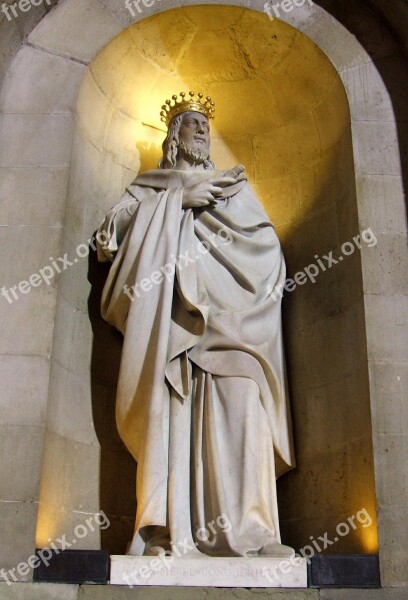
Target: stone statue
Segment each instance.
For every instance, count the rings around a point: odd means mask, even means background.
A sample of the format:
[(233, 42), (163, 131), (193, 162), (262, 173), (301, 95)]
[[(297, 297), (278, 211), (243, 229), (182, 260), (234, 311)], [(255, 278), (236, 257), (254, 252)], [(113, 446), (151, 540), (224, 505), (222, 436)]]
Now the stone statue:
[[(227, 171), (217, 171), (210, 157), (210, 119), (214, 117), (214, 102), (191, 92), (166, 102), (161, 114), (168, 127), (159, 169), (140, 174), (126, 191), (120, 203), (111, 210), (100, 229), (105, 235), (98, 248), (98, 259), (113, 261), (102, 297), (102, 316), (125, 335), (117, 394), (117, 424), (120, 436), (137, 462), (137, 509), (135, 533), (127, 554), (152, 555), (171, 550), (179, 542), (190, 556), (289, 556), (294, 551), (280, 542), (275, 478), (294, 466), (292, 439), (281, 328), (280, 296), (273, 291), (282, 289), (285, 279), (285, 263), (274, 227), (248, 184), (243, 165)], [(221, 515), (232, 526), (218, 531), (216, 524)]]

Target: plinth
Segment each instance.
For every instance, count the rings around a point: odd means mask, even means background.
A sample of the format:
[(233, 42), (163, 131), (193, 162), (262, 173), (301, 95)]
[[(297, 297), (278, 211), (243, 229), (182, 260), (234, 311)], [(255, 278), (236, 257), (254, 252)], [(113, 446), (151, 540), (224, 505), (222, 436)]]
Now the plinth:
[(187, 586), (253, 588), (257, 587), (268, 588), (307, 588), (307, 569), (306, 560), (298, 555), (287, 559), (264, 557), (253, 557), (249, 558), (237, 557), (203, 557), (178, 557), (170, 556), (148, 557), (113, 555), (111, 559), (111, 568), (110, 583), (116, 585), (126, 585), (132, 588), (139, 586)]

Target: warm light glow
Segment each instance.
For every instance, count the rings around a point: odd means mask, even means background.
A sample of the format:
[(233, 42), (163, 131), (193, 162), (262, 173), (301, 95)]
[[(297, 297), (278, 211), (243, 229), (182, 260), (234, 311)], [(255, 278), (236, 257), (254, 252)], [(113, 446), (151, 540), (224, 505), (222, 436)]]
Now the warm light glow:
[(378, 541), (378, 537), (377, 526), (374, 522), (371, 526), (361, 530), (361, 536), (364, 553), (370, 554), (374, 554), (378, 553), (379, 545)]
[[(322, 52), (305, 36), (279, 20), (271, 22), (265, 14), (236, 7), (197, 6), (167, 11), (135, 23), (103, 49), (92, 63), (89, 76), (94, 83), (88, 83), (81, 93), (78, 109), (79, 119), (88, 139), (101, 150), (113, 151), (116, 162), (134, 171), (156, 168), (166, 130), (160, 120), (161, 105), (173, 95), (191, 90), (212, 96), (216, 105), (216, 117), (212, 124), (212, 157), (218, 168), (228, 168), (240, 162), (246, 166), (249, 177), (275, 225), (279, 227), (296, 222), (302, 211), (312, 211), (329, 202), (330, 195), (325, 189), (333, 184), (331, 165), (338, 163), (339, 144), (349, 125), (348, 106), (342, 83), (335, 70)], [(95, 117), (98, 109), (103, 120), (98, 129)], [(319, 119), (323, 119), (324, 129), (319, 128)], [(101, 89), (105, 95), (105, 102), (101, 97)], [(224, 26), (220, 35), (220, 22)], [(80, 101), (83, 94), (87, 101)]]
[(36, 535), (36, 548), (43, 548), (49, 545), (49, 540), (55, 540), (58, 536), (58, 517), (63, 523), (63, 517), (61, 513), (54, 508), (40, 501), (38, 512)]

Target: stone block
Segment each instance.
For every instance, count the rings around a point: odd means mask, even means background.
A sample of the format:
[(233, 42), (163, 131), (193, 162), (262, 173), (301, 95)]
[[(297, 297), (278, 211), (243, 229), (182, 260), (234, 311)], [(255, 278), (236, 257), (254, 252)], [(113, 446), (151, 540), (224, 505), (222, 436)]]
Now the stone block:
[[(338, 22), (330, 13), (321, 8), (318, 17), (310, 22), (302, 26), (302, 30), (328, 57), (338, 71), (370, 61), (370, 58), (366, 51), (355, 36)], [(314, 10), (317, 12), (318, 8)]]
[[(43, 459), (41, 469), (40, 509), (39, 510), (40, 516), (39, 523), (43, 520), (44, 512), (41, 517), (41, 513), (45, 505), (57, 510), (62, 510), (64, 503), (64, 486), (66, 466), (67, 445), (69, 441), (67, 438), (55, 432), (50, 428), (47, 428), (44, 439), (44, 446)], [(48, 540), (41, 540), (43, 546)], [(38, 527), (41, 533), (42, 528)]]
[(2, 141), (0, 149), (0, 166), (7, 167), (21, 166), (54, 167), (65, 167), (69, 165), (72, 135), (72, 116), (65, 114), (41, 115), (40, 114), (20, 114), (3, 114), (0, 118), (0, 134)]
[[(53, 347), (53, 357), (59, 366), (70, 373), (89, 379), (89, 374), (91, 366), (91, 360), (92, 344), (93, 338), (89, 316), (79, 312), (70, 305), (61, 297), (59, 299), (55, 319), (55, 331)], [(83, 387), (88, 392), (89, 388), (89, 384)]]
[(391, 121), (358, 121), (352, 122), (353, 144), (356, 174), (359, 176), (366, 175), (370, 175), (401, 176), (401, 168), (400, 151), (402, 154), (403, 148), (400, 148), (397, 129), (395, 122)]
[(169, 587), (148, 587), (138, 586), (137, 590), (131, 590), (127, 587), (119, 586), (81, 586), (80, 589), (78, 600), (133, 600), (136, 594), (142, 600), (167, 600), (170, 598), (180, 600), (214, 600), (249, 600), (254, 597), (258, 600), (319, 600), (319, 590), (269, 590), (211, 588), (195, 588), (193, 593), (191, 588)]
[(52, 287), (47, 287), (44, 282), (40, 288), (31, 291), (28, 295), (21, 297), (10, 304), (2, 297), (2, 309), (0, 313), (0, 328), (2, 332), (0, 343), (0, 353), (16, 355), (20, 354), (27, 355), (33, 354), (50, 356), (54, 326), (54, 318), (56, 303), (56, 289)]
[[(0, 502), (1, 543), (0, 552), (0, 567), (7, 570), (15, 568), (22, 562), (26, 562), (34, 554), (35, 548), (35, 543), (37, 512), (38, 506), (36, 502), (28, 501), (26, 502)], [(14, 572), (16, 578), (20, 581), (31, 581), (31, 569), (29, 574), (25, 576), (21, 576)], [(10, 590), (6, 583), (0, 583), (0, 595), (5, 589)], [(14, 579), (10, 576), (10, 582)]]
[(402, 275), (406, 270), (408, 266), (408, 254), (407, 233), (384, 233), (375, 235), (375, 239), (378, 240), (376, 245), (371, 247), (365, 246), (361, 249), (363, 281), (364, 281), (364, 291), (368, 294), (388, 294), (391, 289), (394, 294), (408, 295), (408, 279)]
[[(314, 277), (315, 281), (326, 278), (326, 274), (329, 274), (331, 269), (335, 273), (339, 264), (334, 264), (328, 270), (329, 262), (322, 257), (332, 251), (333, 257), (337, 259), (339, 255), (339, 248), (340, 244), (343, 240), (339, 239), (337, 216), (332, 207), (330, 205), (323, 208), (311, 218), (300, 221), (293, 224), (290, 242), (286, 244), (285, 253), (287, 263), (288, 277), (293, 277), (298, 271), (302, 271), (312, 263), (316, 263), (316, 256), (321, 257), (323, 264), (326, 270), (318, 266), (319, 274)], [(303, 286), (315, 286), (313, 279), (309, 279)]]
[(84, 226), (87, 204), (90, 200), (87, 191), (82, 189), (71, 174), (69, 178), (66, 201), (64, 220), (64, 234), (69, 236), (70, 239), (74, 240), (79, 244), (85, 241)]
[[(350, 530), (347, 534), (348, 523), (348, 519), (354, 517), (360, 508), (360, 506), (354, 507), (349, 505), (340, 514), (325, 514), (322, 509), (320, 516), (311, 518), (305, 517), (299, 518), (297, 514), (292, 518), (285, 520), (280, 517), (280, 523), (282, 538), (286, 544), (290, 544), (308, 557), (317, 555), (321, 552), (341, 555), (348, 554), (361, 553), (362, 549), (361, 543), (358, 536), (360, 529), (354, 530), (350, 525)], [(297, 493), (299, 497), (299, 506), (304, 493), (304, 487), (294, 487), (292, 483), (290, 494)], [(340, 531), (348, 535), (338, 536), (336, 530), (337, 526), (340, 526)], [(322, 538), (327, 540), (323, 543)]]
[(372, 413), (373, 417), (373, 429), (376, 436), (380, 433), (393, 434), (402, 434), (406, 433), (406, 424), (408, 417), (408, 407), (406, 401), (408, 390), (408, 363), (400, 362), (393, 363), (387, 362), (381, 363), (373, 363), (369, 363)]
[(10, 586), (5, 583), (0, 583), (0, 597), (4, 600), (27, 600), (28, 597), (31, 600), (77, 600), (78, 589), (78, 585), (58, 584), (32, 583), (15, 583), (10, 585)]
[(37, 536), (36, 548), (44, 548), (53, 541), (58, 548), (62, 547), (61, 541), (64, 539), (66, 543), (64, 548), (79, 550), (94, 550), (100, 548), (100, 528), (98, 523), (104, 523), (109, 527), (109, 520), (105, 519), (102, 513), (99, 517), (95, 516), (99, 512), (99, 508), (89, 513), (85, 512), (74, 512), (70, 510), (57, 509), (41, 501), (39, 507), (39, 513), (37, 525)]
[(346, 313), (335, 314), (330, 317), (312, 324), (299, 332), (293, 332), (292, 336), (287, 336), (287, 354), (289, 358), (289, 371), (292, 390), (302, 391), (330, 384), (347, 377), (361, 367), (365, 360), (365, 331), (364, 314), (361, 306), (355, 305)]
[(340, 74), (346, 90), (350, 106), (350, 110), (353, 121), (394, 121), (394, 112), (391, 100), (385, 83), (376, 65), (372, 62), (368, 62), (354, 67), (343, 69)]
[[(72, 440), (68, 440), (66, 448), (64, 488), (63, 497), (63, 506), (64, 510), (76, 513), (76, 519), (79, 524), (85, 521), (83, 513), (90, 514), (95, 514), (99, 509), (99, 496), (100, 492), (99, 485), (100, 476), (99, 465), (100, 450), (99, 445), (84, 444)], [(92, 548), (92, 543), (88, 540), (87, 545), (83, 546), (78, 543), (77, 546), (84, 548)]]
[(365, 304), (367, 331), (367, 345), (368, 357), (370, 361), (379, 362), (405, 362), (408, 351), (408, 297), (400, 295), (373, 295), (365, 295)]
[(8, 72), (1, 91), (0, 100), (0, 106), (3, 113), (33, 113), (44, 114), (70, 112), (74, 110), (80, 82), (85, 71), (85, 67), (79, 63), (45, 52), (40, 49), (28, 46), (24, 46), (17, 54)]
[[(304, 459), (313, 457), (319, 452), (335, 452), (337, 448), (349, 444), (353, 440), (358, 440), (362, 437), (371, 435), (370, 409), (366, 368), (362, 368), (344, 379), (322, 387), (301, 392), (295, 395), (295, 422), (299, 424), (297, 428), (296, 443), (300, 453)], [(319, 418), (314, 417), (319, 414)]]
[[(279, 19), (299, 30), (302, 31), (310, 27), (317, 26), (320, 21), (327, 24), (327, 14), (317, 6), (308, 0), (305, 0), (302, 6), (296, 6), (288, 12), (281, 10), (279, 12)], [(273, 11), (271, 15), (274, 15)]]
[(374, 473), (374, 462), (370, 424), (369, 420), (366, 424), (367, 433), (359, 439), (354, 439), (347, 442), (347, 494), (349, 501), (349, 516), (357, 515), (358, 519), (350, 523), (351, 527), (349, 537), (354, 537), (355, 543), (354, 552), (365, 554), (378, 554), (378, 535), (376, 485)]
[(2, 458), (0, 484), (0, 501), (20, 502), (27, 501), (35, 502), (38, 498), (41, 462), (43, 449), (44, 427), (38, 426), (3, 425), (0, 428), (0, 454)]
[(298, 221), (300, 217), (300, 193), (293, 173), (285, 176), (275, 178), (254, 184), (253, 188), (257, 196), (260, 200), (273, 224), (278, 227), (282, 225), (292, 223)]
[(148, 0), (144, 3), (140, 3), (135, 5), (134, 9), (132, 8), (133, 13), (132, 14), (128, 8), (126, 8), (124, 3), (119, 3), (115, 0), (99, 0), (102, 5), (106, 7), (117, 20), (125, 27), (136, 21), (144, 19), (162, 11), (180, 7), (180, 0), (166, 0), (165, 7), (161, 1), (156, 1), (150, 6), (150, 0)]
[(2, 13), (0, 20), (0, 83), (2, 82), (7, 72), (9, 65), (13, 58), (13, 57), (21, 43), (23, 37), (15, 20), (9, 21)]
[(385, 509), (380, 508), (379, 513), (380, 554), (381, 583), (385, 587), (403, 587), (408, 588), (408, 550), (406, 542), (406, 525), (408, 517), (408, 510), (405, 508), (391, 508)]
[(407, 594), (406, 589), (377, 589), (373, 590), (367, 589), (325, 589), (320, 590), (320, 600), (350, 600), (352, 597), (352, 600), (406, 600)]
[(47, 401), (50, 369), (48, 360), (44, 357), (39, 356), (15, 355), (0, 355), (0, 379), (2, 383), (2, 393), (0, 399), (0, 421), (2, 425), (29, 426), (39, 426), (44, 423)]
[[(51, 258), (58, 258), (60, 238), (60, 227), (19, 227), (9, 226), (1, 228), (1, 237), (4, 250), (2, 276), (4, 286), (2, 290), (2, 301), (3, 309), (0, 316), (2, 331), (0, 346), (0, 352), (16, 354), (47, 354), (51, 348), (56, 294), (56, 285), (57, 273), (52, 264)], [(15, 252), (16, 243), (19, 249), (17, 256)]]
[(0, 225), (31, 226), (62, 226), (68, 175), (68, 168), (46, 168), (38, 169), (34, 167), (24, 168), (0, 168), (0, 197), (1, 201), (0, 218)]
[(90, 71), (87, 71), (83, 79), (78, 97), (77, 110), (77, 120), (84, 136), (95, 146), (102, 151), (104, 147), (104, 142), (107, 128), (112, 115), (114, 111), (114, 107), (110, 99), (100, 88), (96, 83)]
[(322, 152), (336, 145), (344, 136), (350, 126), (350, 116), (348, 104), (344, 86), (339, 77), (337, 77), (323, 99), (314, 107), (313, 111), (319, 132)]
[[(101, 225), (105, 219), (108, 210), (106, 209), (98, 203), (98, 199), (92, 198), (88, 198), (86, 202), (84, 221), (84, 236), (86, 240), (90, 240), (88, 243), (90, 246), (93, 253), (93, 257), (95, 261), (97, 260), (95, 252), (93, 248), (95, 245), (95, 237), (96, 231)], [(125, 191), (126, 186), (124, 186), (119, 198), (118, 202)]]
[[(49, 264), (55, 276), (48, 278), (49, 286), (55, 286), (57, 272), (51, 262), (50, 257), (57, 258), (60, 249), (61, 231), (60, 227), (27, 226), (15, 225), (0, 228), (0, 240), (3, 250), (2, 273), (2, 283), (8, 287), (19, 284), (20, 280), (29, 280), (30, 276)], [(27, 295), (31, 295), (48, 284), (44, 281), (39, 286), (35, 280), (35, 285), (29, 293), (23, 286), (23, 292), (16, 290), (17, 295), (21, 298)], [(12, 298), (17, 301), (14, 294)]]
[[(61, 435), (80, 443), (91, 444), (97, 444), (92, 417), (92, 406), (91, 385), (89, 375), (77, 374), (64, 368), (56, 362), (53, 362), (50, 383), (50, 391), (49, 404), (47, 416), (50, 427)], [(80, 344), (78, 340), (73, 346), (73, 351), (81, 352)]]
[(351, 135), (347, 130), (342, 137), (336, 144), (322, 152), (321, 158), (311, 164), (306, 166), (292, 175), (294, 183), (299, 189), (301, 219), (307, 219), (335, 202), (343, 202), (344, 196), (351, 196), (355, 186), (354, 171), (352, 156), (352, 146)]
[(73, 58), (84, 63), (90, 62), (102, 47), (121, 31), (122, 26), (105, 8), (98, 0), (89, 0), (85, 3), (80, 0), (61, 3), (45, 17), (29, 36), (29, 42), (57, 54)]
[[(88, 299), (91, 288), (87, 278), (88, 272), (89, 256), (80, 257), (77, 253), (79, 246), (75, 241), (73, 241), (66, 235), (63, 242), (62, 255), (66, 254), (71, 265), (61, 274), (59, 282), (59, 290), (63, 297), (71, 306), (87, 315), (88, 307)], [(84, 252), (88, 244), (86, 240), (80, 243), (86, 244), (83, 248)]]
[[(219, 123), (215, 120), (213, 129), (216, 130), (215, 137), (230, 138), (244, 136), (249, 134), (256, 135), (256, 140), (264, 135), (268, 136), (268, 156), (270, 160), (276, 145), (280, 143), (281, 128), (280, 130), (281, 120), (275, 98), (265, 87), (260, 79), (245, 79), (240, 82), (221, 79), (207, 83), (200, 80), (200, 85), (216, 103), (217, 115), (222, 115), (222, 119)], [(276, 173), (262, 177), (265, 179), (273, 177)], [(251, 105), (251, 112), (247, 109)], [(230, 110), (233, 105), (235, 110)], [(235, 115), (240, 115), (239, 120)], [(296, 122), (291, 125), (296, 127)]]
[(111, 567), (110, 580), (111, 584), (127, 586), (131, 588), (141, 585), (158, 586), (168, 587), (170, 585), (184, 587), (200, 587), (204, 585), (211, 587), (218, 587), (225, 586), (229, 587), (280, 588), (307, 588), (307, 569), (306, 560), (300, 557), (294, 557), (294, 561), (270, 557), (256, 557), (252, 558), (236, 557), (195, 557), (180, 556), (167, 563), (160, 561), (147, 557), (123, 555), (113, 555), (111, 559)]
[(359, 211), (359, 219), (360, 229), (365, 229), (370, 227), (376, 234), (385, 233), (407, 233), (407, 211), (404, 196), (403, 182), (401, 178), (383, 175), (379, 176), (366, 175), (357, 177), (357, 191)]
[(112, 155), (114, 162), (133, 171), (139, 171), (141, 165), (140, 156), (140, 152), (137, 147), (138, 141), (146, 138), (146, 128), (139, 122), (120, 111), (114, 110), (107, 129), (104, 144), (105, 151)]
[[(177, 69), (181, 76), (187, 81), (199, 79), (202, 85), (214, 82), (235, 82), (240, 81), (240, 88), (245, 94), (245, 79), (255, 74), (248, 64), (241, 59), (239, 46), (237, 44), (232, 31), (224, 28), (221, 36), (219, 31), (207, 30), (202, 27), (194, 32), (188, 52), (182, 52)], [(221, 61), (216, 58), (218, 52), (222, 52), (223, 60)], [(252, 103), (258, 104), (257, 97), (252, 97)], [(213, 97), (210, 90), (208, 94)]]
[(130, 184), (136, 176), (136, 173), (116, 164), (111, 156), (103, 153), (97, 149), (87, 140), (78, 127), (75, 128), (73, 143), (70, 174), (75, 181), (81, 188), (81, 196), (86, 204), (91, 199), (97, 204), (103, 208), (105, 213), (115, 204), (119, 202), (126, 186)]
[(294, 172), (320, 157), (322, 152), (318, 129), (311, 111), (301, 117), (290, 122), (269, 134), (258, 135), (254, 138), (255, 172), (256, 181), (267, 179)]
[[(187, 47), (194, 38), (198, 28), (193, 26), (191, 21), (202, 28), (204, 22), (206, 32), (212, 31), (211, 22), (218, 21), (219, 27), (225, 19), (226, 10), (223, 6), (202, 7), (196, 7), (193, 11), (196, 17), (192, 17), (188, 7), (181, 8), (157, 19), (146, 19), (145, 6), (142, 0), (140, 7), (143, 11), (138, 20), (142, 19), (142, 23), (135, 23), (128, 31), (130, 39), (138, 54), (164, 71), (174, 74), (179, 70), (178, 66), (183, 58), (194, 68), (189, 59), (185, 57)], [(222, 32), (225, 34), (229, 27), (230, 20), (228, 17)], [(171, 19), (172, 30), (169, 36), (169, 25)], [(242, 13), (242, 9), (236, 8), (235, 13)], [(229, 45), (228, 41), (219, 41), (219, 43)], [(206, 40), (202, 39), (205, 45)], [(166, 5), (166, 9), (171, 8)], [(184, 70), (182, 66), (181, 74)]]
[[(160, 107), (166, 98), (160, 98), (157, 103), (150, 103), (149, 98), (150, 93), (156, 82), (167, 76), (172, 76), (172, 74), (167, 75), (167, 71), (161, 70), (153, 60), (157, 55), (167, 58), (166, 50), (161, 47), (161, 52), (153, 50), (163, 43), (161, 38), (145, 38), (144, 28), (148, 26), (144, 22), (144, 27), (134, 32), (133, 39), (128, 31), (117, 37), (104, 49), (96, 57), (91, 66), (91, 73), (98, 86), (115, 105), (120, 108), (122, 112), (132, 118), (149, 123), (149, 115), (154, 114), (154, 122), (158, 121)], [(135, 44), (140, 45), (140, 38), (145, 40), (145, 47), (142, 54), (136, 50)], [(164, 88), (160, 87), (161, 96)]]
[[(302, 445), (297, 446), (298, 451), (297, 456), (299, 462), (290, 494), (285, 494), (285, 502), (280, 503), (280, 518), (284, 519), (299, 518), (305, 522), (298, 531), (303, 533), (306, 527), (306, 521), (310, 519), (313, 530), (308, 534), (317, 537), (321, 534), (324, 520), (331, 518), (331, 529), (333, 530), (338, 522), (349, 516), (349, 511), (347, 483), (347, 444), (345, 439), (342, 444), (333, 449), (327, 449), (316, 445), (313, 462), (306, 465), (307, 457), (302, 455)], [(308, 537), (302, 536), (301, 540), (302, 545), (310, 543)], [(289, 482), (281, 487), (281, 498), (284, 490), (290, 486)], [(299, 490), (297, 494), (294, 489)]]
[[(235, 7), (218, 5), (214, 6), (191, 6), (185, 5), (176, 13), (180, 13), (187, 18), (188, 22), (200, 27), (204, 22), (206, 29), (213, 31), (218, 31), (229, 28), (235, 27), (238, 23), (242, 24), (242, 20), (246, 21), (246, 11), (239, 6)], [(255, 13), (252, 20), (259, 26), (269, 24), (268, 20), (261, 14)], [(266, 33), (265, 27), (262, 32)], [(237, 41), (242, 41), (239, 37)], [(256, 62), (251, 60), (253, 64)]]
[(408, 494), (408, 466), (405, 461), (401, 461), (401, 457), (406, 456), (408, 451), (408, 436), (405, 432), (401, 434), (394, 433), (392, 434), (380, 434), (376, 436), (376, 456), (378, 499), (380, 506), (385, 510), (389, 511), (390, 507), (400, 509), (404, 508), (405, 504), (404, 500)]

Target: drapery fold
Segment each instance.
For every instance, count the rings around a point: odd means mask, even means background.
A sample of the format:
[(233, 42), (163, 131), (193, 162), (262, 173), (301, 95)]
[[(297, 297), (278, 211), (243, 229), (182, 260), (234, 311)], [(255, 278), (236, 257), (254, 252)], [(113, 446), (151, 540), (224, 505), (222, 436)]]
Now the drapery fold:
[[(278, 238), (266, 214), (246, 181), (226, 187), (214, 206), (203, 209), (182, 209), (183, 187), (225, 172), (159, 170), (140, 175), (128, 189), (121, 203), (114, 207), (101, 227), (105, 237), (98, 249), (99, 259), (114, 260), (102, 296), (102, 316), (125, 335), (117, 394), (117, 422), (119, 433), (138, 464), (136, 535), (144, 526), (169, 526), (168, 487), (169, 467), (170, 396), (178, 398), (180, 404), (193, 397), (191, 365), (214, 378), (247, 378), (249, 387), (257, 389), (258, 406), (253, 418), (264, 415), (273, 445), (275, 470), (277, 476), (294, 466), (291, 422), (288, 402), (281, 326), (280, 297), (271, 293), (285, 282), (285, 266)], [(215, 390), (228, 384), (213, 383)], [(234, 399), (228, 399), (228, 406), (231, 411)], [(247, 414), (240, 405), (238, 412)]]

